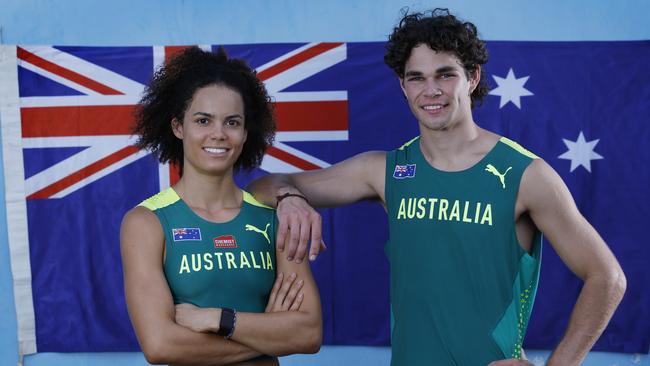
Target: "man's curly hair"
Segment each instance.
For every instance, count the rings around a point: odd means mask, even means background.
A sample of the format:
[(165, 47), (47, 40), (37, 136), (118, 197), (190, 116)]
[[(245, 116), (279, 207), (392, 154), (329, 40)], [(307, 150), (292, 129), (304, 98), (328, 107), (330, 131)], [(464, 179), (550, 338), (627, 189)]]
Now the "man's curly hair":
[(273, 143), (276, 127), (271, 100), (262, 82), (256, 77), (256, 73), (241, 59), (229, 58), (221, 46), (216, 53), (206, 52), (197, 47), (192, 47), (184, 50), (176, 55), (155, 73), (151, 82), (147, 87), (135, 113), (135, 124), (132, 129), (134, 134), (140, 134), (136, 147), (150, 150), (158, 156), (160, 162), (176, 164), (183, 170), (183, 143), (173, 133), (171, 122), (174, 118), (182, 122), (184, 114), (197, 90), (210, 85), (221, 85), (238, 92), (243, 99), (245, 119), (244, 127), (247, 132), (247, 137), (240, 155), (234, 165), (235, 172), (241, 168), (249, 170), (259, 166), (267, 147)]
[[(484, 41), (479, 39), (477, 30), (474, 24), (462, 21), (449, 13), (448, 9), (438, 8), (428, 12), (420, 12), (409, 14), (407, 9), (403, 11), (403, 17), (390, 36), (386, 46), (387, 51), (384, 58), (385, 62), (400, 78), (404, 77), (406, 63), (410, 56), (412, 49), (418, 45), (425, 44), (437, 52), (449, 52), (457, 56), (464, 67), (467, 77), (479, 67), (487, 62), (488, 56)], [(485, 77), (482, 72), (479, 83), (471, 95), (472, 107), (478, 102), (482, 103), (483, 99), (489, 90)]]

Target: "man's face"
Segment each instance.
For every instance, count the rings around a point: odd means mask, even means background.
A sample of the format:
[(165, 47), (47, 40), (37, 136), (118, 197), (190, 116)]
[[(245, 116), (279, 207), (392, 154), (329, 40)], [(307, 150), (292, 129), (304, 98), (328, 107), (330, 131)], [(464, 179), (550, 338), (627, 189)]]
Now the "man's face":
[(421, 44), (413, 48), (410, 56), (406, 63), (405, 68), (404, 78), (399, 81), (413, 113), (423, 128), (438, 131), (446, 130), (467, 120), (471, 121), (471, 101), (470, 94), (475, 88), (480, 78), (480, 72), (478, 68), (468, 80), (465, 70), (457, 57), (451, 53), (434, 51), (427, 45)]

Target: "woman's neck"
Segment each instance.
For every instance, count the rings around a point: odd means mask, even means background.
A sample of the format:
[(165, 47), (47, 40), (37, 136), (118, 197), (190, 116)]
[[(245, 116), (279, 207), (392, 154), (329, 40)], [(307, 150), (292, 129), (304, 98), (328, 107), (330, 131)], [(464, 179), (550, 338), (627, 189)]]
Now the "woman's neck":
[(188, 170), (173, 187), (180, 197), (191, 207), (205, 210), (209, 212), (215, 210), (240, 207), (243, 198), (241, 189), (235, 183), (232, 174), (213, 176), (202, 175)]

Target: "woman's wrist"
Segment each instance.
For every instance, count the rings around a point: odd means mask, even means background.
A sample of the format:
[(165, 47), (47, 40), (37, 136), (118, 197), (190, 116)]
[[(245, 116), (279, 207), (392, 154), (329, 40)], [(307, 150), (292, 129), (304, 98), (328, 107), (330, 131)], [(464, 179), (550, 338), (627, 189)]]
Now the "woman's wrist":
[(219, 331), (220, 327), (220, 322), (222, 314), (222, 312), (221, 308), (207, 308), (209, 309), (205, 309), (207, 313), (207, 329), (209, 332), (216, 333)]

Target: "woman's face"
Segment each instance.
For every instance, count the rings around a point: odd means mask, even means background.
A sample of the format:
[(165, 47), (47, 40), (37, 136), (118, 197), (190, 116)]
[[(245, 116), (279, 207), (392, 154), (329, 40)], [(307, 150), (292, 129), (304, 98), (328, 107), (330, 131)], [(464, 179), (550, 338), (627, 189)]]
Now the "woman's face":
[(184, 171), (189, 173), (188, 169), (204, 174), (213, 175), (232, 174), (233, 167), (241, 153), (247, 136), (247, 131), (245, 130), (244, 105), (241, 95), (232, 89), (221, 85), (211, 85), (199, 89), (195, 92), (189, 106), (186, 110), (181, 124), (175, 118), (172, 122), (172, 126), (175, 136), (183, 140), (184, 158)]

